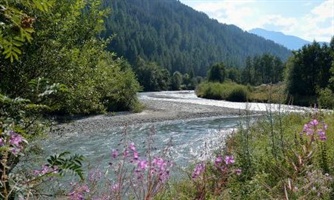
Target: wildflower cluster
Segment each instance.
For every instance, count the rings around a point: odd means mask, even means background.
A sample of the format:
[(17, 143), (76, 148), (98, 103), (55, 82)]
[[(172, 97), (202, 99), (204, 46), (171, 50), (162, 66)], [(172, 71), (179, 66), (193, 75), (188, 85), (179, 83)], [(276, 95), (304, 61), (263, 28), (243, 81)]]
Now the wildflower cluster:
[(310, 136), (312, 141), (315, 140), (315, 135), (317, 135), (319, 140), (324, 141), (327, 139), (326, 134), (327, 127), (328, 127), (326, 123), (322, 122), (320, 122), (316, 119), (312, 119), (311, 121), (304, 125), (302, 133), (307, 134), (305, 135)]
[(22, 151), (23, 153), (24, 146), (27, 142), (24, 137), (17, 133), (11, 130), (7, 131), (4, 131), (0, 136), (0, 147), (7, 147), (10, 153), (14, 155), (14, 156), (18, 156)]
[(85, 198), (85, 194), (90, 192), (89, 187), (86, 185), (85, 184), (81, 185), (75, 183), (71, 183), (72, 187), (74, 188), (69, 194), (69, 196), (68, 194), (70, 200), (84, 200)]
[[(215, 169), (221, 172), (225, 172), (224, 173), (230, 170), (229, 166), (234, 164), (235, 162), (234, 157), (233, 155), (229, 156), (225, 156), (223, 160), (223, 156), (219, 155), (215, 158), (213, 166), (215, 167)], [(206, 168), (206, 164), (203, 162), (199, 162), (195, 167), (192, 174), (192, 179), (197, 179), (200, 175), (204, 173)], [(241, 169), (235, 169), (234, 172), (238, 175), (242, 174), (241, 173)]]
[[(148, 155), (142, 156), (137, 149), (136, 145), (132, 142), (125, 146), (123, 151), (114, 148), (111, 152), (109, 166), (113, 170), (108, 170), (108, 172), (112, 172), (109, 177), (105, 177), (109, 174), (107, 172), (103, 174), (101, 171), (95, 169), (89, 173), (85, 184), (72, 184), (72, 190), (68, 195), (71, 200), (80, 200), (89, 197), (95, 199), (121, 199), (129, 197), (136, 197), (136, 199), (151, 199), (163, 189), (170, 176), (170, 170), (173, 165), (171, 161), (159, 156), (152, 156)], [(104, 191), (99, 190), (95, 185), (100, 185), (105, 180), (107, 180), (103, 187), (108, 189)]]
[[(168, 160), (166, 160), (161, 157), (153, 157), (152, 159), (142, 158), (140, 156), (139, 152), (138, 152), (134, 143), (130, 143), (127, 148), (123, 153), (123, 155), (125, 159), (129, 159), (130, 163), (134, 164), (135, 168), (134, 172), (138, 180), (142, 180), (148, 172), (151, 176), (155, 176), (160, 182), (164, 183), (169, 177), (170, 168), (172, 167), (172, 163)], [(112, 151), (111, 155), (112, 159), (116, 159), (119, 155), (119, 154), (118, 150), (112, 150)]]
[(48, 174), (54, 173), (54, 174), (58, 173), (59, 169), (58, 170), (58, 166), (54, 165), (56, 166), (51, 166), (47, 164), (45, 165), (44, 166), (43, 164), (42, 169), (38, 170), (34, 170), (34, 175), (38, 176), (42, 176)]

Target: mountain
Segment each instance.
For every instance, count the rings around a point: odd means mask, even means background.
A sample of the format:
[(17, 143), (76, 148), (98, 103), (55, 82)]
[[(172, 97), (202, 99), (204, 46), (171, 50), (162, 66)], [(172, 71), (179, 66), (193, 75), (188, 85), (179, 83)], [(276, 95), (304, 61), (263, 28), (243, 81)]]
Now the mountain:
[(147, 61), (153, 61), (172, 72), (178, 71), (195, 75), (205, 76), (208, 68), (215, 63), (222, 62), (228, 66), (243, 67), (248, 56), (260, 55), (267, 53), (277, 56), (284, 61), (291, 55), (291, 51), (284, 47), (266, 39), (244, 31), (236, 26), (219, 23), (217, 20), (211, 19), (205, 14), (197, 11), (183, 4), (177, 0), (104, 0), (103, 6), (112, 10), (111, 15), (105, 20), (106, 24), (106, 29), (102, 36), (109, 37), (113, 34), (113, 39), (108, 49), (117, 53), (117, 55), (125, 57), (132, 65), (139, 57)]
[(311, 44), (311, 42), (295, 36), (290, 35), (286, 35), (280, 32), (270, 31), (264, 29), (258, 28), (256, 28), (251, 30), (248, 32), (262, 37), (266, 39), (271, 40), (286, 47), (287, 48), (293, 50), (297, 50), (301, 48), (303, 46), (307, 44)]

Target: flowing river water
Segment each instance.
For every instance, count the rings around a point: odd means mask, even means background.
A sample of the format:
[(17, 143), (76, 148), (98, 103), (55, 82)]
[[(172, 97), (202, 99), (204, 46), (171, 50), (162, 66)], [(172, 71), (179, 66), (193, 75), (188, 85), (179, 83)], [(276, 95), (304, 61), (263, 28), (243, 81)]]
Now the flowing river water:
[[(123, 149), (120, 145), (126, 141), (135, 143), (140, 152), (144, 152), (143, 146), (146, 146), (150, 138), (153, 142), (152, 147), (152, 154), (160, 154), (168, 145), (169, 154), (177, 166), (184, 168), (200, 160), (206, 159), (211, 156), (213, 151), (222, 146), (226, 137), (247, 121), (256, 119), (258, 116), (223, 115), (225, 116), (220, 116), (178, 120), (172, 120), (160, 122), (137, 124), (125, 127), (110, 128), (109, 130), (98, 132), (91, 134), (83, 134), (77, 133), (53, 136), (40, 142), (44, 151), (45, 155), (51, 155), (67, 151), (77, 154), (84, 155), (86, 159), (86, 163), (96, 166), (107, 167), (110, 161), (112, 149)], [(197, 98), (193, 91), (185, 91), (181, 92), (173, 91), (171, 92), (152, 92), (139, 94), (139, 99), (146, 99), (155, 100), (161, 102), (167, 101), (172, 102), (179, 102), (189, 104), (189, 110), (192, 106), (201, 105), (224, 107), (238, 109), (246, 109), (256, 111), (277, 110), (279, 109), (283, 111), (297, 109), (294, 107), (256, 103), (240, 103), (209, 100)]]

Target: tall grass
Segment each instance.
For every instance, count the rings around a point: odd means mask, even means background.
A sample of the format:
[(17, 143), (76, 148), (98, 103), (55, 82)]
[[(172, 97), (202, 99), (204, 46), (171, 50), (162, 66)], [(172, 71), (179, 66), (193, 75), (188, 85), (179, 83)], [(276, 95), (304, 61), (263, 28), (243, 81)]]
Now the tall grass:
[[(332, 125), (334, 121), (334, 115), (320, 112), (304, 114), (298, 114), (292, 113), (288, 114), (276, 113), (272, 113), (268, 111), (267, 115), (260, 119), (254, 124), (249, 121), (241, 126), (237, 132), (229, 137), (223, 150), (217, 153), (216, 159), (201, 163), (193, 168), (195, 173), (199, 174), (195, 179), (191, 175), (188, 180), (184, 180), (173, 187), (174, 195), (179, 195), (180, 199), (333, 199), (334, 195), (333, 187), (334, 185), (333, 175), (334, 169), (334, 134)], [(233, 163), (224, 162), (224, 166), (217, 171), (216, 164), (217, 158), (224, 156), (233, 156)], [(175, 196), (169, 196), (169, 198), (175, 198)]]
[(202, 83), (197, 87), (195, 93), (196, 91), (197, 96), (205, 98), (220, 100), (225, 100), (239, 102), (247, 102), (249, 93), (246, 86), (240, 85), (232, 82), (228, 83), (209, 82), (205, 82), (203, 83)]

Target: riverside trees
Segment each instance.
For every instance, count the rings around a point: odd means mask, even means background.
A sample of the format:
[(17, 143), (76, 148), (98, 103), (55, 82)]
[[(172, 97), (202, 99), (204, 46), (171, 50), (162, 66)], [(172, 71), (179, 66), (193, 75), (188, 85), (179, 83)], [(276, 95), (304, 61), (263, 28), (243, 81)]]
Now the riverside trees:
[[(49, 1), (47, 5), (51, 5), (43, 12), (33, 6), (33, 1), (23, 0), (9, 6), (16, 8), (23, 6), (26, 12), (14, 9), (17, 14), (16, 18), (1, 10), (1, 17), (5, 19), (1, 26), (5, 27), (1, 33), (0, 42), (3, 55), (0, 59), (0, 92), (12, 98), (19, 97), (30, 99), (34, 103), (41, 103), (49, 106), (52, 112), (63, 114), (83, 114), (98, 113), (108, 110), (113, 111), (135, 109), (137, 105), (136, 93), (139, 89), (139, 85), (129, 65), (123, 60), (116, 57), (113, 53), (104, 50), (110, 39), (104, 40), (97, 37), (104, 28), (104, 17), (110, 12), (106, 9), (102, 10), (99, 1), (82, 2), (77, 0), (69, 1)], [(21, 39), (17, 37), (16, 32), (11, 31), (13, 24), (22, 24), (27, 17), (34, 20), (34, 26), (27, 30), (19, 26), (18, 30), (26, 35)], [(5, 45), (9, 41), (13, 41), (11, 46)], [(7, 11), (7, 5), (2, 5), (3, 9)], [(30, 44), (23, 43), (30, 40)], [(14, 62), (15, 58), (19, 61)]]
[(104, 25), (103, 18), (109, 11), (100, 9), (100, 2), (96, 0), (90, 1), (73, 0), (69, 1), (50, 1), (20, 0), (0, 2), (0, 58), (0, 199), (27, 199), (29, 195), (36, 192), (34, 187), (43, 183), (48, 175), (55, 177), (69, 171), (73, 172), (82, 178), (81, 162), (83, 158), (78, 155), (71, 155), (67, 152), (51, 157), (41, 171), (37, 170), (37, 174), (33, 174), (28, 171), (18, 172), (13, 170), (24, 155), (33, 152), (28, 142), (45, 131), (45, 125), (40, 118), (42, 114), (48, 111), (63, 114), (85, 114), (98, 113), (108, 110), (121, 110), (135, 109), (137, 102), (136, 93), (140, 87), (127, 63), (110, 52), (104, 50), (109, 40), (102, 40), (97, 37)]
[(321, 45), (317, 42), (313, 42), (312, 44), (303, 46), (300, 50), (293, 52), (293, 56), (289, 60), (287, 63), (286, 81), (287, 85), (287, 91), (290, 97), (295, 104), (305, 105), (308, 106), (314, 104), (321, 103), (323, 107), (332, 107), (334, 100), (330, 101), (330, 99), (334, 99), (333, 93), (334, 57), (334, 36), (331, 41), (329, 46), (325, 44)]

